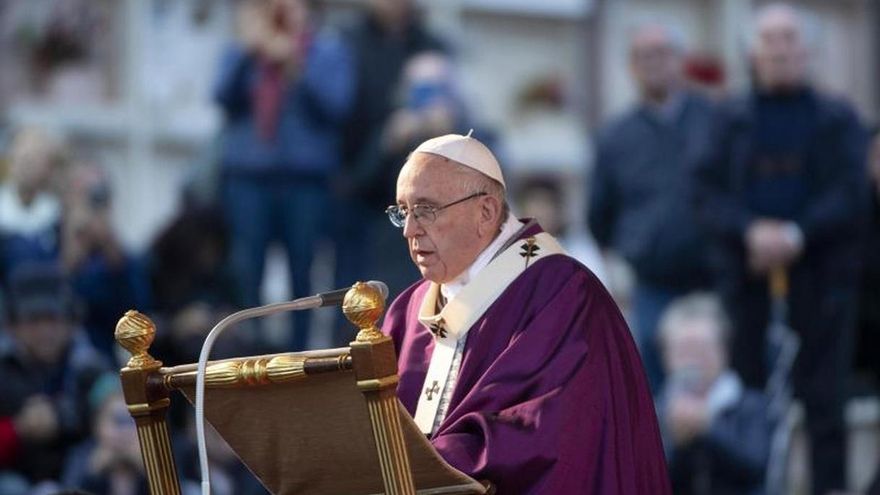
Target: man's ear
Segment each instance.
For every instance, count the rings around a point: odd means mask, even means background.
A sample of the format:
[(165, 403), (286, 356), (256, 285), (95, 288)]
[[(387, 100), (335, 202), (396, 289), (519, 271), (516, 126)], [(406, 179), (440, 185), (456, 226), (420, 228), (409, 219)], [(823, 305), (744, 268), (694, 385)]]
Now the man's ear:
[(500, 223), (500, 217), (502, 209), (502, 205), (497, 197), (489, 195), (481, 198), (479, 213), (479, 234), (482, 236), (493, 236), (496, 232)]

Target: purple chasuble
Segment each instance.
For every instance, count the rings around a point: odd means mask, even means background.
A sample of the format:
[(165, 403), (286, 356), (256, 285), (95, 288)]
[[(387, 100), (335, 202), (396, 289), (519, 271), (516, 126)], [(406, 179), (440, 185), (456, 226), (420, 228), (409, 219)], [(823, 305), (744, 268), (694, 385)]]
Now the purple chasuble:
[[(644, 494), (658, 495), (671, 494), (655, 411), (640, 358), (626, 324), (614, 301), (592, 272), (567, 255), (550, 255), (537, 261), (516, 278), (469, 330), (457, 381), (446, 416), (430, 441), (448, 463), (477, 480), (488, 480), (495, 484), (499, 495), (542, 494)], [(405, 408), (414, 416), (434, 348), (433, 334), (418, 321), (419, 307), (431, 283), (423, 279), (403, 292), (388, 309), (382, 330), (394, 339), (398, 358), (400, 379), (398, 395)], [(520, 234), (520, 240), (543, 231), (536, 224)]]

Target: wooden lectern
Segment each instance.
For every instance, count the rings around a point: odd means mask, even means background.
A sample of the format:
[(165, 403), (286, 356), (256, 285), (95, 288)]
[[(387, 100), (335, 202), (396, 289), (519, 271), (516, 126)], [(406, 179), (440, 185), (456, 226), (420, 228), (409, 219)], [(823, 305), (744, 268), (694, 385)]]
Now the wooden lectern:
[[(396, 398), (397, 366), (393, 342), (375, 327), (385, 308), (382, 296), (371, 286), (358, 283), (347, 293), (342, 307), (347, 318), (361, 330), (349, 348), (248, 357), (209, 362), (206, 373), (205, 417), (270, 492), (280, 495), (395, 495), (486, 494), (492, 490), (449, 466), (437, 453)], [(135, 311), (129, 311), (118, 321), (115, 338), (133, 356), (120, 373), (127, 407), (135, 420), (147, 477), (152, 495), (179, 495), (180, 489), (165, 417), (173, 390), (179, 391), (193, 403), (196, 377), (196, 364), (166, 368), (147, 353), (157, 331), (150, 319)]]

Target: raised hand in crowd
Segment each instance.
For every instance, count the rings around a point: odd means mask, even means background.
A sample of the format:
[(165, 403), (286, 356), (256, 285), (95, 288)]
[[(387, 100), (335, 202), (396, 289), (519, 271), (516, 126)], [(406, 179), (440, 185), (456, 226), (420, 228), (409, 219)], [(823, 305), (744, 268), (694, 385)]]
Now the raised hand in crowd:
[(383, 147), (387, 152), (396, 153), (410, 146), (415, 141), (419, 141), (427, 137), (451, 132), (460, 118), (461, 109), (455, 91), (450, 60), (446, 55), (440, 52), (426, 52), (415, 56), (407, 64), (404, 71), (404, 81), (401, 89), (403, 101), (402, 106), (390, 115), (383, 137)]
[(753, 222), (749, 227), (746, 233), (746, 244), (749, 268), (755, 273), (767, 273), (771, 268), (788, 266), (799, 258), (803, 250), (803, 237), (798, 228), (793, 223), (770, 219), (760, 219)]
[(243, 4), (239, 12), (238, 25), (239, 39), (248, 51), (264, 58), (269, 62), (283, 64), (288, 68), (298, 68), (303, 59), (306, 40), (305, 34), (307, 23), (307, 8), (298, 0), (273, 0), (268, 2), (251, 1)]
[(74, 270), (90, 255), (99, 254), (112, 266), (118, 266), (124, 262), (124, 252), (118, 241), (111, 224), (109, 205), (110, 195), (110, 188), (108, 179), (100, 167), (84, 164), (74, 166), (71, 170), (64, 200), (65, 204), (62, 226), (62, 262), (66, 268)]
[(678, 445), (686, 445), (706, 432), (710, 425), (710, 417), (705, 398), (688, 394), (677, 394), (670, 398), (667, 408), (667, 419), (674, 443)]

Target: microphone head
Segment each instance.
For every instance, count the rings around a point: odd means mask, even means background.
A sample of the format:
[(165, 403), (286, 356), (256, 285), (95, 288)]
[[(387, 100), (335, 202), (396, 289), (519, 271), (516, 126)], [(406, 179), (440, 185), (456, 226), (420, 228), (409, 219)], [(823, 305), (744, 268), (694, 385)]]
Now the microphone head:
[(375, 280), (371, 280), (364, 283), (368, 285), (379, 291), (382, 296), (383, 300), (387, 300), (389, 292), (388, 286), (383, 282)]

